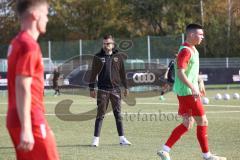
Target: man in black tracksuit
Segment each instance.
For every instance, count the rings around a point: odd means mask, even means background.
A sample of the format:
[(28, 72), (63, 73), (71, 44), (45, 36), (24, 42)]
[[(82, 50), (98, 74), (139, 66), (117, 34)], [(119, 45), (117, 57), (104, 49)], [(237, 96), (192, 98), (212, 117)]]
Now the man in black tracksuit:
[(121, 113), (121, 92), (120, 87), (122, 84), (124, 88), (124, 96), (127, 96), (128, 93), (126, 75), (124, 65), (124, 55), (119, 53), (114, 47), (114, 38), (110, 35), (106, 35), (103, 39), (103, 47), (100, 52), (95, 55), (93, 59), (92, 66), (92, 72), (90, 78), (90, 82), (89, 86), (90, 90), (90, 96), (94, 98), (96, 97), (96, 93), (95, 88), (96, 78), (98, 79), (97, 84), (98, 89), (97, 94), (97, 114), (95, 124), (94, 136), (92, 146), (98, 147), (99, 143), (99, 138), (101, 130), (102, 123), (110, 100), (111, 102), (113, 111), (120, 140), (120, 145), (128, 145), (132, 144), (124, 137), (124, 134)]

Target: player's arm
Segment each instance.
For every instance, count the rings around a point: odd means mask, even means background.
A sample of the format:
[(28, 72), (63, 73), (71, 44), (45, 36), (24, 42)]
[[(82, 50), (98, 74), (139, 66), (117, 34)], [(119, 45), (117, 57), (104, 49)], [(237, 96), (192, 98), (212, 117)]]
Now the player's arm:
[(17, 148), (24, 151), (31, 151), (33, 148), (34, 144), (34, 140), (32, 131), (31, 114), (31, 88), (32, 78), (27, 76), (18, 75), (16, 78), (15, 87), (16, 93), (16, 97), (17, 111), (21, 126), (21, 129), (20, 142)]
[(95, 98), (96, 96), (95, 86), (96, 82), (97, 70), (96, 64), (97, 62), (97, 58), (95, 55), (92, 61), (92, 68), (91, 73), (89, 86), (90, 90), (90, 97)]
[(124, 59), (121, 55), (121, 65), (120, 69), (121, 67), (120, 71), (120, 75), (121, 81), (124, 87), (124, 96), (126, 97), (129, 93), (127, 81), (126, 73), (124, 63)]
[(201, 96), (205, 96), (206, 94), (205, 87), (203, 79), (199, 76), (198, 79), (199, 86), (199, 90), (201, 94)]

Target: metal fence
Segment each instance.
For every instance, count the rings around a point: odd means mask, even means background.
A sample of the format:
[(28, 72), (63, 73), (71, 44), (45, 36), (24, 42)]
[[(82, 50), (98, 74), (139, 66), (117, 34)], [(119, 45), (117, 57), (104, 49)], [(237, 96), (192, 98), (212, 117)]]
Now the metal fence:
[[(227, 58), (200, 58), (200, 68), (239, 68), (240, 70), (240, 57), (233, 58), (229, 58), (225, 57)], [(142, 64), (147, 63), (148, 63), (148, 59), (141, 59), (138, 58), (134, 59), (128, 59), (126, 62), (126, 67), (128, 67), (130, 69), (141, 69)], [(45, 71), (50, 72), (53, 70), (54, 66), (57, 66), (63, 63), (65, 61), (63, 60), (52, 60), (48, 58), (44, 58), (44, 61)], [(172, 58), (163, 58), (161, 59), (151, 59), (151, 63), (159, 64), (167, 66), (171, 59)], [(0, 72), (7, 72), (7, 60), (5, 59), (0, 59)], [(158, 66), (160, 65), (155, 65)]]
[[(129, 59), (148, 59), (149, 62), (151, 59), (162, 58), (166, 58), (173, 57), (176, 52), (178, 47), (182, 43), (183, 35), (177, 36), (162, 36), (164, 37), (156, 36), (151, 36), (129, 39), (115, 39), (116, 43), (116, 47), (118, 50), (127, 54)], [(101, 39), (97, 40), (89, 40), (67, 41), (57, 41), (40, 42), (44, 58), (45, 56), (53, 60), (66, 60), (72, 57), (79, 55), (79, 56), (84, 55), (95, 54), (101, 49), (102, 45), (102, 40)]]
[(201, 58), (200, 61), (200, 68), (239, 68), (240, 70), (240, 57), (229, 58), (227, 57), (225, 58)]
[[(129, 39), (115, 39), (116, 43), (116, 48), (120, 51), (126, 53), (128, 56), (128, 63), (135, 63), (138, 61), (148, 62), (166, 65), (174, 56), (177, 52), (179, 45), (183, 42), (184, 38), (183, 34), (176, 36), (151, 36)], [(101, 49), (102, 45), (102, 40), (100, 39), (98, 40), (88, 40), (66, 41), (56, 41), (40, 42), (41, 47), (44, 59), (45, 69), (49, 71), (55, 66), (60, 64), (69, 59), (76, 56), (88, 55), (92, 55), (96, 53)], [(235, 58), (200, 58), (200, 68), (240, 68), (240, 56)], [(7, 45), (0, 45), (0, 72), (6, 72), (7, 68), (6, 56), (7, 52)], [(136, 64), (129, 64), (130, 66), (134, 66)]]

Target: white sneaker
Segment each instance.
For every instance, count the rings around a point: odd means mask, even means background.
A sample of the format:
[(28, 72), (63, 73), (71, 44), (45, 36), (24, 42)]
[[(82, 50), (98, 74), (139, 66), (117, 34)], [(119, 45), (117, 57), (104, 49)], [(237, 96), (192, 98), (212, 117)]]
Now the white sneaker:
[(226, 157), (222, 157), (214, 155), (211, 154), (209, 158), (204, 158), (203, 156), (203, 160), (227, 160), (227, 158)]
[(120, 145), (131, 145), (131, 141), (130, 143), (125, 137), (121, 138), (120, 139)]
[(93, 141), (91, 145), (93, 147), (98, 147), (99, 145), (99, 137), (95, 137), (94, 136)]
[(157, 153), (160, 157), (162, 160), (171, 160), (170, 157), (169, 153), (163, 150), (158, 151)]

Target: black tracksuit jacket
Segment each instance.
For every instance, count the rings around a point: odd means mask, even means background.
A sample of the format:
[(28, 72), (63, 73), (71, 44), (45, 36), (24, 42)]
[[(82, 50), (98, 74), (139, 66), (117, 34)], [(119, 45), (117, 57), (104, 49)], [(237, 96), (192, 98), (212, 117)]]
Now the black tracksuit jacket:
[(119, 88), (123, 84), (124, 88), (128, 88), (127, 83), (125, 70), (124, 65), (124, 59), (126, 59), (126, 55), (122, 53), (118, 53), (117, 49), (113, 49), (113, 51), (112, 55), (107, 55), (103, 49), (101, 49), (101, 51), (96, 54), (95, 55), (92, 62), (92, 68), (91, 73), (89, 86), (90, 90), (94, 90), (96, 82), (96, 78), (98, 79), (97, 83), (98, 89), (105, 90), (109, 90)]

